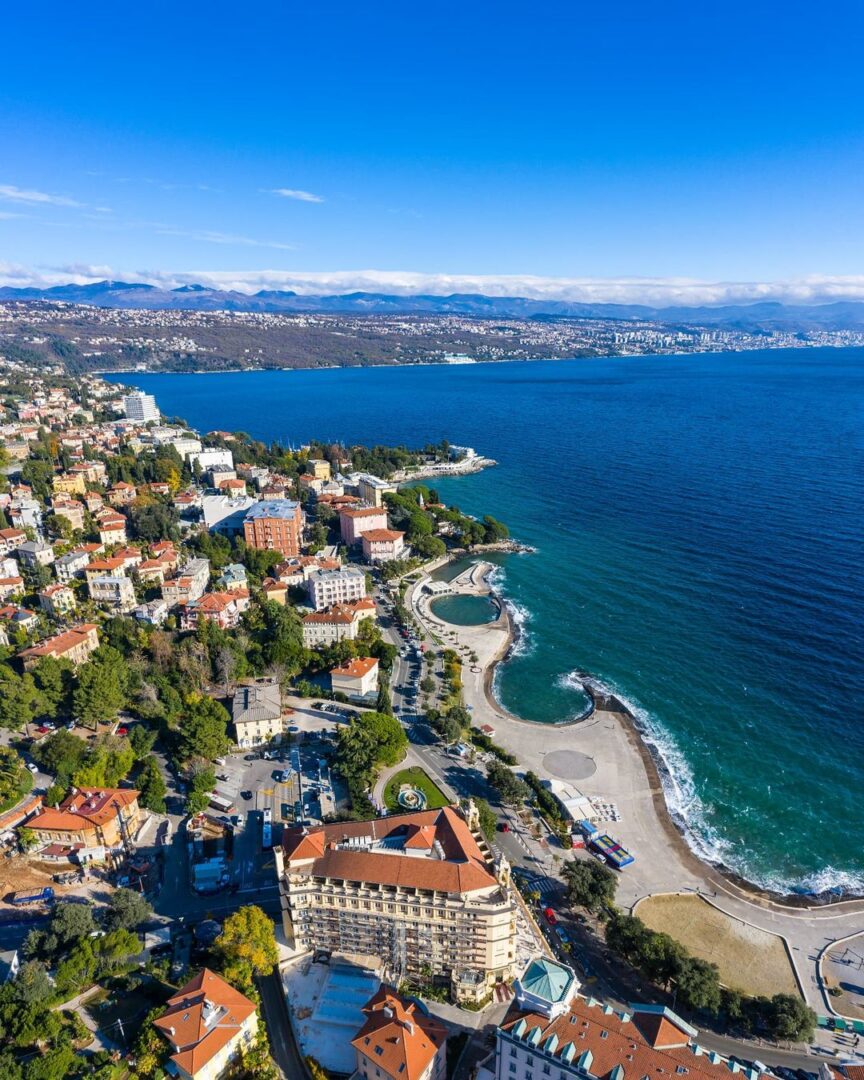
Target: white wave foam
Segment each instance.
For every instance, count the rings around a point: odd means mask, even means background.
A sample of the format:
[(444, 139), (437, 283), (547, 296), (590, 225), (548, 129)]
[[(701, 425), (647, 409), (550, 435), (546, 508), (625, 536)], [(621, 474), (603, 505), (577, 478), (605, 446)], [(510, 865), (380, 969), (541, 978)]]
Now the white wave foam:
[(604, 693), (612, 693), (628, 709), (645, 744), (649, 749), (657, 765), (668, 811), (683, 833), (691, 849), (705, 861), (713, 865), (729, 868), (740, 872), (731, 857), (733, 846), (731, 842), (720, 835), (710, 822), (707, 809), (696, 788), (695, 780), (689, 763), (674, 738), (651, 713), (631, 700), (615, 686), (592, 677), (583, 681)]
[[(698, 793), (690, 765), (674, 738), (652, 714), (632, 701), (614, 685), (592, 677), (582, 680), (602, 692), (613, 694), (630, 712), (643, 740), (657, 763), (666, 804), (670, 814), (681, 830), (691, 850), (706, 862), (739, 875), (756, 886), (780, 894), (801, 893), (824, 894), (835, 890), (846, 895), (864, 895), (864, 874), (856, 874), (827, 867), (814, 874), (798, 880), (757, 872), (748, 862), (739, 845), (721, 835), (711, 823), (708, 808)], [(570, 685), (568, 675), (561, 678), (561, 685)]]
[(515, 629), (515, 638), (514, 643), (510, 651), (509, 658), (527, 655), (533, 652), (536, 644), (533, 635), (528, 626), (532, 618), (531, 612), (525, 607), (508, 598), (501, 598), (505, 606)]
[(573, 672), (561, 674), (556, 680), (556, 684), (563, 689), (572, 690), (580, 692), (584, 692), (585, 688), (583, 680), (574, 670)]

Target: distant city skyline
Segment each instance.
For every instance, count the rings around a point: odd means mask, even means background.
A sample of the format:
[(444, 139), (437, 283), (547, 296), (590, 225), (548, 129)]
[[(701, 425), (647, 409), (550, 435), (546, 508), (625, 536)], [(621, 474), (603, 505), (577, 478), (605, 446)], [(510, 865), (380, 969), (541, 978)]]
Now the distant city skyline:
[(17, 8), (4, 16), (10, 48), (0, 78), (0, 284), (22, 286), (105, 279), (304, 291), (470, 292), (606, 302), (692, 304), (774, 299), (795, 303), (864, 297), (864, 213), (859, 180), (864, 173), (864, 91), (857, 76), (864, 12), (850, 1), (804, 12), (735, 0), (712, 11), (674, 0), (655, 11), (630, 0), (600, 11), (554, 2), (528, 17), (523, 7), (440, 4), (430, 16), (387, 2), (363, 9), (340, 1), (323, 7), (266, 2), (242, 13), (220, 1), (201, 12), (156, 1), (144, 15), (83, 19), (73, 7), (51, 0), (37, 9)]

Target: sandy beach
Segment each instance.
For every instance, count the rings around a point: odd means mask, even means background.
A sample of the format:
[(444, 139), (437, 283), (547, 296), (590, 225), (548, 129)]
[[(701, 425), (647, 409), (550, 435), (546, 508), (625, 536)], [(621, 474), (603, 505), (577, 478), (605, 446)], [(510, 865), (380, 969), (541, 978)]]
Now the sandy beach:
[(864, 902), (858, 899), (810, 907), (803, 898), (787, 898), (764, 893), (700, 859), (668, 811), (658, 765), (640, 735), (635, 719), (618, 699), (593, 693), (593, 708), (584, 719), (559, 725), (542, 725), (516, 717), (503, 708), (495, 696), (495, 669), (507, 659), (517, 633), (503, 598), (495, 596), (486, 579), (486, 570), (464, 573), (451, 584), (462, 593), (491, 596), (499, 602), (500, 615), (495, 621), (476, 626), (455, 626), (434, 615), (425, 586), (429, 575), (424, 575), (410, 589), (407, 600), (415, 616), (441, 646), (455, 648), (463, 654), (464, 699), (476, 726), (489, 725), (495, 729), (495, 741), (516, 755), (520, 771), (531, 770), (542, 778), (553, 778), (597, 801), (613, 805), (620, 819), (608, 822), (607, 831), (634, 855), (636, 861), (619, 876), (618, 903), (629, 910), (642, 898), (662, 893), (697, 892), (735, 918), (784, 938), (802, 991), (809, 1004), (819, 1013), (831, 1012), (830, 1000), (822, 989), (818, 968), (819, 957), (833, 941), (864, 930)]

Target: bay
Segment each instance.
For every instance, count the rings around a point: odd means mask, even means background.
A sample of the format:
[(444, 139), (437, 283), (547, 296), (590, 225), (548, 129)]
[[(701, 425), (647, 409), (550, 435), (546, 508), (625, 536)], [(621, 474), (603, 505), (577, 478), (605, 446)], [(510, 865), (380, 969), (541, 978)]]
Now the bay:
[(699, 853), (728, 865), (756, 883), (782, 889), (844, 888), (864, 893), (864, 626), (861, 527), (864, 516), (864, 351), (860, 349), (797, 350), (519, 363), (191, 375), (117, 375), (156, 396), (163, 413), (182, 416), (200, 430), (233, 429), (295, 445), (309, 440), (418, 445), (445, 437), (498, 460), (496, 469), (435, 484), (443, 499), (473, 513), (493, 513), (537, 553), (503, 558), (497, 575), (523, 629), (517, 654), (499, 670), (496, 687), (506, 708), (538, 723), (559, 723), (580, 712), (583, 698), (571, 673), (585, 669), (626, 698), (640, 714), (672, 774), (666, 798)]

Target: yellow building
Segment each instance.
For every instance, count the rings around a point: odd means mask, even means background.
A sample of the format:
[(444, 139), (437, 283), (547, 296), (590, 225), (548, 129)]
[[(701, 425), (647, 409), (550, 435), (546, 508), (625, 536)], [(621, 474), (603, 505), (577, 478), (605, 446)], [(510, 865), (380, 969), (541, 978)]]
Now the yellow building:
[(52, 483), (52, 488), (55, 493), (72, 495), (77, 494), (84, 495), (86, 491), (86, 484), (85, 477), (80, 474), (61, 474), (54, 477)]
[(478, 812), (471, 802), (464, 813), (454, 807), (398, 815), (362, 822), (347, 822), (285, 830), (282, 846), (274, 850), (286, 938), (299, 950), (321, 949), (376, 957), (394, 983), (409, 977), (448, 977), (456, 1001), (479, 1002), (488, 997), (495, 982), (512, 977), (516, 958), (516, 904), (510, 890), (510, 864), (500, 855), (494, 861), (480, 834)]
[(307, 472), (317, 480), (328, 481), (331, 479), (331, 469), (330, 462), (324, 459), (309, 459), (307, 463)]

